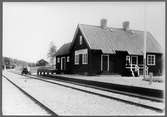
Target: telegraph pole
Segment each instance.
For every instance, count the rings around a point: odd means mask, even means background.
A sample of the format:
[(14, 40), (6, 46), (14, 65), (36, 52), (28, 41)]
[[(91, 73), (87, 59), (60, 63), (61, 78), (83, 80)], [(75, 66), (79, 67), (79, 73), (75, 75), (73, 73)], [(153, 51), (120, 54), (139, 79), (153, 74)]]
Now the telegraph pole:
[(147, 38), (146, 25), (146, 14), (147, 16), (146, 11), (146, 5), (144, 5), (144, 42), (143, 55), (143, 66), (144, 64), (143, 68), (144, 66), (143, 73), (143, 77), (145, 80), (146, 76), (146, 47), (147, 49), (146, 45), (147, 47), (146, 41), (147, 43)]

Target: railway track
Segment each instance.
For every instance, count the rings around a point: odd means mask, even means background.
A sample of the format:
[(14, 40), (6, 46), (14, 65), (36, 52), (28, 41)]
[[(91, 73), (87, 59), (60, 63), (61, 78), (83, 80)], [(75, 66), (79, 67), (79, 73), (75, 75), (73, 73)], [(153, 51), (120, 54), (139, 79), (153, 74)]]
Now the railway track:
[(13, 85), (18, 89), (29, 98), (36, 104), (39, 106), (40, 106), (40, 108), (44, 109), (46, 112), (52, 116), (58, 116), (56, 113), (43, 104), (36, 99), (24, 90), (16, 84), (10, 80), (10, 79), (3, 75), (4, 78), (6, 79)]
[[(78, 88), (74, 86), (68, 85), (68, 83), (71, 84), (78, 86), (87, 87), (95, 89), (104, 91), (104, 89), (98, 87), (86, 85), (85, 84), (81, 84), (73, 82), (60, 80), (59, 79), (55, 79), (47, 77), (39, 76), (41, 77), (37, 76), (39, 77), (35, 76), (30, 75), (26, 76), (27, 77), (35, 79), (46, 82), (58, 85), (69, 88), (76, 90), (77, 90), (88, 93), (95, 95), (96, 95), (107, 98), (112, 99), (123, 102), (129, 104), (142, 107), (144, 108), (153, 110), (159, 112), (163, 112), (163, 109), (157, 107), (144, 104), (138, 103), (131, 101), (119, 98), (120, 97), (114, 97), (106, 95), (91, 91), (80, 88)], [(115, 93), (115, 91), (109, 90), (106, 91), (110, 92)], [(123, 92), (119, 92), (120, 94), (124, 94)], [(132, 97), (135, 97), (135, 95), (132, 95)], [(148, 100), (149, 100), (149, 98), (145, 98)], [(130, 95), (129, 93), (128, 97)], [(139, 97), (137, 96), (136, 96), (137, 98)], [(151, 99), (150, 99), (151, 101), (153, 100)], [(18, 75), (20, 75), (19, 73)], [(118, 93), (117, 91), (116, 93)], [(126, 93), (125, 95), (127, 95)], [(155, 99), (154, 101), (156, 101)], [(158, 100), (157, 102), (159, 102)], [(45, 78), (47, 79), (44, 79)], [(47, 80), (48, 79), (50, 80)], [(65, 83), (67, 84), (64, 84)]]

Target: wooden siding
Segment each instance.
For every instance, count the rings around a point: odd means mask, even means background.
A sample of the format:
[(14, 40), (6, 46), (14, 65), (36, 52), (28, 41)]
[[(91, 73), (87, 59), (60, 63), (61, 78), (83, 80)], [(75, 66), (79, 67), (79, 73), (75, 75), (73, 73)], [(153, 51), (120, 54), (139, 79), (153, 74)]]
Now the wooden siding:
[[(162, 58), (162, 54), (151, 53), (147, 53), (147, 55), (155, 55), (155, 65), (147, 65), (149, 69), (148, 68), (148, 72), (152, 72), (154, 76), (158, 75), (162, 75), (162, 65), (163, 61)], [(146, 59), (147, 61), (147, 58)], [(146, 63), (147, 63), (147, 62), (146, 61)]]
[[(62, 55), (63, 56), (57, 56), (56, 59), (56, 69), (58, 73), (71, 73), (71, 58), (70, 55)], [(61, 58), (64, 57), (65, 57), (65, 67), (66, 65), (65, 70), (61, 70)], [(67, 57), (69, 56), (70, 57), (70, 61), (68, 63), (67, 61)], [(57, 58), (59, 58), (59, 62), (58, 64)]]
[[(90, 68), (91, 64), (90, 60), (91, 62), (91, 56), (88, 44), (85, 40), (85, 39), (80, 30), (78, 28), (78, 33), (76, 34), (76, 38), (74, 39), (74, 43), (71, 49), (71, 69), (72, 71), (70, 72), (77, 74), (83, 74), (87, 75), (91, 74), (91, 70)], [(88, 64), (82, 64), (82, 57), (83, 56), (79, 55), (79, 64), (75, 65), (75, 52), (76, 50), (80, 50), (82, 49), (88, 49)], [(80, 44), (80, 37), (82, 34), (82, 41), (83, 41), (81, 45)]]
[(101, 50), (91, 50), (89, 54), (90, 60), (89, 58), (90, 62), (90, 71), (92, 75), (95, 74), (100, 74), (101, 72), (101, 54), (102, 54)]

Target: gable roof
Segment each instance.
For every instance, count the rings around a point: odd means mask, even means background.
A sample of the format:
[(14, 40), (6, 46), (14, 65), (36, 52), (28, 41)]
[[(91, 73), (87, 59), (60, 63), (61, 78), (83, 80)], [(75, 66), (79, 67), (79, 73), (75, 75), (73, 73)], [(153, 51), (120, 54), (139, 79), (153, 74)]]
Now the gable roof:
[(71, 42), (69, 43), (67, 43), (60, 47), (56, 53), (55, 56), (57, 56), (66, 55), (70, 53)]
[[(94, 26), (82, 24), (79, 24), (78, 27), (81, 31), (91, 49), (98, 49), (102, 50), (103, 53), (114, 53), (117, 51), (126, 51), (130, 54), (142, 55), (143, 54), (144, 38), (144, 31), (132, 30), (124, 31), (123, 29), (115, 28), (111, 28), (103, 29), (99, 26)], [(146, 51), (148, 52), (157, 53), (162, 53), (161, 48), (161, 47), (157, 41), (155, 39), (150, 32), (147, 32), (147, 47)]]

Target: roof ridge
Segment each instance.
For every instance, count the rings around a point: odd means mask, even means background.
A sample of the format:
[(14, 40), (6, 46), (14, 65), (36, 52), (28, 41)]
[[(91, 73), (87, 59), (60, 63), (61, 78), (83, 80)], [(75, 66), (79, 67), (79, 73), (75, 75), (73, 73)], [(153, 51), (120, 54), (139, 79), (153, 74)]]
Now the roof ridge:
[[(80, 24), (77, 25), (82, 25), (89, 26), (96, 27), (100, 28), (102, 26), (97, 25), (85, 24), (78, 23)], [(122, 30), (124, 28), (118, 27), (113, 27), (107, 26), (107, 28), (111, 29), (115, 29)], [(143, 30), (133, 29), (128, 29), (131, 31), (135, 31), (144, 32)], [(149, 33), (151, 32), (147, 31), (145, 31)]]
[(80, 24), (80, 23), (77, 25), (83, 25), (95, 27), (101, 27), (97, 25), (83, 24)]

